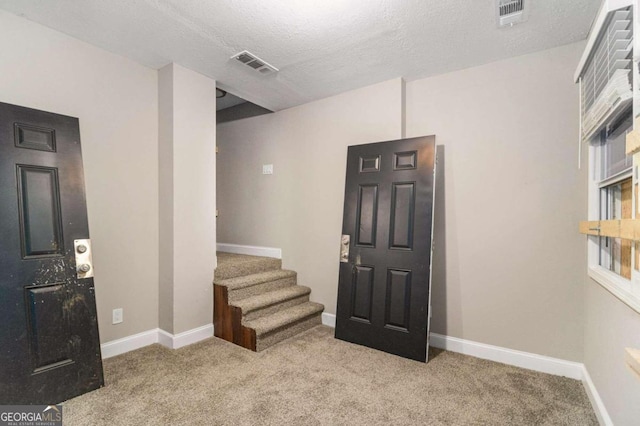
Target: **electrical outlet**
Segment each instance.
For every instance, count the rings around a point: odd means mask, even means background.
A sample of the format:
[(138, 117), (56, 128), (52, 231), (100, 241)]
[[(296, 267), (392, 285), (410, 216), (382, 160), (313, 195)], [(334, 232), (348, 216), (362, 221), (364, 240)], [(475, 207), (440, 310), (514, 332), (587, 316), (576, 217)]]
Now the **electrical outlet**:
[(112, 314), (112, 324), (118, 324), (123, 322), (123, 309), (121, 308), (116, 308), (118, 309), (113, 309)]
[(268, 174), (273, 174), (273, 164), (266, 164), (264, 165), (263, 166), (263, 174), (267, 175)]

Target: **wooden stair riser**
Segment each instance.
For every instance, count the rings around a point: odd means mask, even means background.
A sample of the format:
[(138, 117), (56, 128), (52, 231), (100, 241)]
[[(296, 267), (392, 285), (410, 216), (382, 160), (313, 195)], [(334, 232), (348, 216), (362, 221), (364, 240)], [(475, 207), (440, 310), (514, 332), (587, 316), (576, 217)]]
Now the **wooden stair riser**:
[(214, 335), (222, 339), (233, 342), (234, 341), (233, 324), (230, 307), (228, 301), (228, 294), (227, 287), (220, 285), (214, 284)]
[(255, 330), (242, 326), (242, 343), (239, 345), (255, 352), (257, 351), (257, 340)]
[(297, 284), (297, 280), (296, 276), (281, 279), (262, 283), (249, 287), (234, 289), (229, 291), (228, 300), (230, 303), (254, 295), (258, 293), (262, 293), (296, 285)]
[(233, 343), (256, 352), (256, 342), (257, 340), (255, 330), (242, 326), (242, 310), (234, 306), (230, 306), (233, 325)]
[(309, 295), (308, 294), (301, 296), (280, 302), (263, 308), (254, 310), (244, 314), (242, 319), (246, 321), (255, 319), (278, 311), (290, 307), (310, 301), (309, 300)]

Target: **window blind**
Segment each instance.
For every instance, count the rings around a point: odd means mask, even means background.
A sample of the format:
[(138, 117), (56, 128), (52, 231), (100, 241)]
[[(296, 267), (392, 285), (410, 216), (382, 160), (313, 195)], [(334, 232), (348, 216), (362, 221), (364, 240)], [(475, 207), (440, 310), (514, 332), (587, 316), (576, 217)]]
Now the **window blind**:
[(632, 11), (629, 7), (611, 12), (608, 17), (608, 23), (603, 27), (585, 68), (580, 80), (582, 105), (581, 104), (582, 122), (581, 136), (583, 141), (589, 140), (620, 114), (625, 111), (632, 101), (632, 74), (633, 36), (633, 16)]

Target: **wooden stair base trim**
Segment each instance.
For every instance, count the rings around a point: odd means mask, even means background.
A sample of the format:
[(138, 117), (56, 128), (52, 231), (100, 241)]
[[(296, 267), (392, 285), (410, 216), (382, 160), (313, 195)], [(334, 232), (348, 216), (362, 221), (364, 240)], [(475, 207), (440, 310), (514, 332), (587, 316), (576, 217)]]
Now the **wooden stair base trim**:
[(233, 342), (233, 325), (230, 308), (228, 301), (228, 289), (224, 286), (214, 284), (214, 316), (213, 320), (214, 326), (214, 334), (215, 336), (228, 341)]
[(241, 325), (242, 319), (242, 309), (234, 306), (229, 306), (230, 310), (232, 325), (233, 339), (233, 343), (238, 345), (243, 346), (242, 342), (243, 340), (243, 330), (242, 332), (243, 326)]
[(228, 288), (225, 286), (214, 284), (214, 335), (219, 338), (251, 350), (256, 352), (256, 335), (255, 330), (246, 327), (241, 324), (242, 320), (242, 310), (237, 307), (229, 305), (228, 298)]
[(256, 352), (256, 344), (257, 340), (256, 337), (256, 333), (254, 329), (251, 329), (241, 325), (242, 333), (242, 341), (240, 345), (241, 346)]

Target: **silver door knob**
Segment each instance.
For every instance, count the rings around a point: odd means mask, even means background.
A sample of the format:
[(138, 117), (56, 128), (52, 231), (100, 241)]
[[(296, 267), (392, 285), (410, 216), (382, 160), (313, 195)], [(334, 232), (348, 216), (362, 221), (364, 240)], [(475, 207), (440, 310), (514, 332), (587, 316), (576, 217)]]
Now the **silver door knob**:
[(90, 272), (91, 267), (89, 264), (82, 264), (78, 266), (78, 272), (85, 273), (87, 273), (89, 270)]
[(78, 253), (85, 253), (87, 250), (87, 246), (83, 245), (78, 245), (77, 248)]

